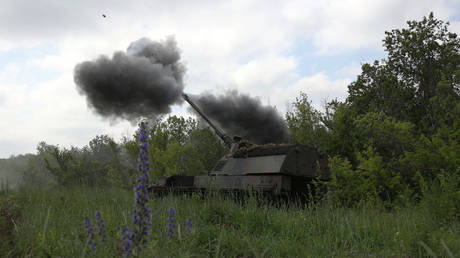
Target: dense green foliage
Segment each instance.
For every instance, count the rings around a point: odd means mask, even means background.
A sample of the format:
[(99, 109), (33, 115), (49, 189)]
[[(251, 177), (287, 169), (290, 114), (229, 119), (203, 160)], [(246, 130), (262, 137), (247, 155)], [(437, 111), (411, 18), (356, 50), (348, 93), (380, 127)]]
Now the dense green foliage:
[(286, 114), (286, 118), (294, 141), (313, 145), (330, 156), (330, 165), (334, 178), (330, 184), (333, 199), (338, 203), (348, 206), (356, 205), (363, 201), (383, 202), (387, 208), (393, 208), (422, 200), (428, 191), (436, 189), (439, 195), (449, 196), (443, 204), (431, 201), (432, 209), (442, 210), (441, 214), (460, 214), (460, 180), (458, 176), (460, 165), (460, 39), (456, 34), (448, 32), (448, 24), (436, 19), (431, 14), (420, 21), (408, 21), (408, 28), (394, 30), (387, 32), (383, 44), (388, 54), (387, 58), (370, 64), (363, 64), (361, 74), (348, 88), (349, 95), (345, 102), (334, 101), (327, 104), (325, 113), (315, 110), (304, 93), (294, 102), (294, 109)]
[[(185, 119), (183, 117), (171, 116), (164, 121), (158, 120), (151, 125), (149, 147), (150, 159), (152, 164), (151, 173), (154, 177), (161, 176), (170, 176), (176, 174), (185, 174), (192, 175), (205, 174), (212, 169), (218, 159), (222, 157), (226, 151), (225, 147), (209, 128), (199, 128), (196, 120), (191, 118)], [(137, 144), (131, 151), (137, 155)]]

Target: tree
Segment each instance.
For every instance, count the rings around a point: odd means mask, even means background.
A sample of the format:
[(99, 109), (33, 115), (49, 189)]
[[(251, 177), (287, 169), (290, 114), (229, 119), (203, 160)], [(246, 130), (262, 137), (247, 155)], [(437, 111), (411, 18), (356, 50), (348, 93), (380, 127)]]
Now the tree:
[(326, 128), (322, 121), (322, 114), (313, 107), (306, 93), (301, 92), (300, 95), (293, 104), (293, 110), (286, 113), (286, 119), (290, 133), (291, 139), (292, 142), (309, 145), (318, 149), (324, 152), (326, 147), (324, 142), (326, 133)]
[[(148, 128), (149, 136), (150, 173), (152, 177), (169, 176), (176, 174), (183, 174), (194, 175), (207, 173), (214, 167), (218, 159), (222, 157), (227, 150), (225, 147), (212, 131), (208, 127), (201, 128), (196, 120), (192, 118), (186, 118), (175, 116), (170, 116), (166, 118), (161, 117), (155, 120), (149, 122)], [(136, 132), (133, 140), (124, 139), (122, 145), (134, 160), (137, 155), (138, 147), (138, 136)]]
[(166, 127), (167, 132), (168, 130), (169, 137), (168, 137), (170, 141), (174, 141), (182, 145), (186, 144), (191, 132), (197, 129), (197, 123), (194, 119), (189, 117), (190, 118), (185, 119), (184, 117), (173, 116), (169, 116), (165, 123)]
[(224, 145), (220, 139), (209, 127), (204, 127), (206, 128), (197, 129), (191, 132), (190, 137), (188, 144), (190, 148), (196, 153), (199, 154), (198, 159), (202, 165), (203, 171), (208, 172), (216, 165), (217, 161), (221, 158), (228, 152), (228, 148)]
[[(386, 59), (363, 65), (361, 74), (348, 87), (349, 95), (344, 103), (329, 103), (333, 110), (325, 115), (312, 112), (308, 102), (298, 102), (293, 104), (303, 107), (287, 115), (294, 136), (312, 142), (322, 139), (322, 145), (327, 147), (333, 179), (331, 186), (336, 198), (347, 205), (359, 202), (361, 196), (371, 199), (377, 198), (386, 203), (397, 203), (405, 194), (410, 192), (418, 199), (423, 192), (422, 181), (443, 185), (443, 178), (454, 178), (458, 173), (460, 148), (460, 40), (456, 34), (448, 31), (448, 23), (435, 19), (433, 13), (419, 21), (408, 21), (408, 28), (398, 29), (387, 32), (382, 44), (388, 54)], [(319, 124), (320, 120), (327, 128), (325, 137), (314, 137), (317, 132), (312, 125)]]
[(387, 32), (383, 44), (385, 49), (388, 53), (388, 57), (380, 62), (376, 61), (372, 64), (363, 64), (361, 74), (349, 87), (349, 96), (346, 101), (361, 115), (369, 111), (383, 112), (389, 116), (414, 123), (419, 131), (430, 135), (436, 132), (440, 125), (438, 122), (448, 110), (439, 111), (440, 105), (434, 105), (441, 100), (434, 98), (450, 98), (451, 103), (459, 102), (460, 98), (458, 69), (460, 65), (460, 38), (454, 33), (447, 31), (448, 23), (435, 19), (432, 12), (428, 17), (424, 17), (422, 21), (408, 21), (408, 28), (398, 29)]
[(106, 162), (113, 160), (120, 150), (115, 142), (110, 136), (106, 135), (98, 135), (89, 142), (89, 150), (92, 154), (92, 158), (101, 162), (105, 161)]
[(354, 109), (359, 114), (363, 114), (370, 111), (383, 112), (387, 115), (403, 120), (411, 121), (414, 116), (415, 107), (413, 102), (413, 98), (415, 94), (414, 88), (401, 82), (398, 78), (398, 75), (384, 62), (375, 61), (373, 64), (363, 64), (361, 74), (357, 76), (357, 80), (349, 85), (348, 90), (349, 95), (347, 101)]
[[(429, 17), (424, 17), (422, 21), (407, 21), (409, 28), (400, 30), (396, 29), (385, 33), (387, 37), (383, 40), (385, 49), (388, 53), (388, 65), (400, 78), (403, 83), (416, 89), (416, 97), (422, 105), (429, 105), (429, 99), (436, 95), (437, 91), (437, 84), (443, 75), (449, 80), (453, 80), (456, 72), (460, 64), (460, 38), (454, 33), (448, 31), (448, 23), (435, 19), (433, 13), (430, 13)], [(452, 87), (451, 91), (455, 91), (454, 87)]]

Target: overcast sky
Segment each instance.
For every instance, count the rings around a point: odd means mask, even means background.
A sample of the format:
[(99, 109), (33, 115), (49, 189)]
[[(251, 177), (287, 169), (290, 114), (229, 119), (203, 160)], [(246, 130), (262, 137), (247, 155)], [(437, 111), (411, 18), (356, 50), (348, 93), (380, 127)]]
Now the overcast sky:
[[(313, 0), (293, 1), (277, 0), (197, 1), (175, 0), (163, 1), (147, 0), (143, 1), (41, 0), (0, 0), (0, 158), (7, 158), (11, 155), (34, 153), (39, 141), (65, 147), (86, 145), (95, 135), (108, 134), (116, 139), (131, 134), (137, 129), (125, 121), (111, 122), (95, 114), (87, 105), (85, 97), (78, 94), (73, 78), (73, 69), (77, 63), (97, 58), (101, 54), (111, 56), (114, 51), (126, 50), (130, 43), (143, 37), (161, 41), (173, 34), (181, 51), (181, 59), (187, 69), (185, 77), (185, 92), (196, 93), (207, 91), (214, 93), (234, 89), (260, 98), (263, 103), (273, 105), (283, 115), (301, 91), (306, 92), (316, 107), (320, 107), (323, 100), (336, 98), (343, 100), (347, 94), (347, 86), (360, 72), (360, 64), (386, 57), (381, 44), (385, 31), (405, 27), (407, 20), (420, 20), (432, 10), (436, 18), (451, 22), (450, 30), (460, 35), (460, 0)], [(187, 115), (184, 105), (175, 107), (172, 114)]]

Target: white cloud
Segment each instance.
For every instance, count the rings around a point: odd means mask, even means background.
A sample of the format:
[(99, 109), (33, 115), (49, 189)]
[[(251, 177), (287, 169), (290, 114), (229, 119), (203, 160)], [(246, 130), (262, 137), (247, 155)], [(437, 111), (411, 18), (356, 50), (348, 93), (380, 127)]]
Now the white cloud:
[[(282, 114), (287, 105), (295, 100), (301, 90), (307, 93), (317, 108), (323, 99), (345, 98), (347, 86), (360, 71), (360, 60), (350, 60), (348, 65), (330, 74), (323, 72), (305, 75), (298, 67), (300, 63), (307, 69), (315, 65), (315, 60), (301, 60), (291, 52), (295, 49), (302, 51), (302, 43), (314, 47), (318, 55), (335, 55), (349, 51), (359, 51), (364, 48), (380, 49), (385, 30), (403, 27), (408, 19), (420, 19), (433, 10), (437, 18), (446, 20), (458, 11), (450, 6), (453, 1), (443, 0), (326, 0), (322, 1), (306, 0), (271, 0), (267, 1), (249, 0), (226, 1), (222, 0), (191, 1), (171, 0), (99, 1), (3, 0), (0, 10), (0, 51), (23, 47), (25, 52), (33, 47), (51, 45), (55, 51), (39, 58), (28, 59), (25, 63), (7, 62), (0, 70), (0, 134), (2, 139), (18, 143), (16, 150), (1, 150), (0, 157), (6, 157), (17, 150), (32, 152), (40, 140), (67, 146), (85, 144), (97, 134), (110, 134), (115, 137), (135, 131), (128, 122), (122, 122), (112, 126), (105, 120), (95, 115), (87, 108), (85, 98), (77, 93), (73, 80), (73, 69), (77, 63), (97, 58), (101, 54), (111, 56), (116, 50), (125, 50), (131, 42), (142, 37), (161, 40), (170, 35), (174, 35), (182, 52), (182, 59), (187, 66), (186, 91), (194, 94), (213, 89), (216, 94), (225, 89), (236, 88), (245, 93), (260, 97), (263, 103), (275, 105)], [(56, 77), (37, 81), (24, 78), (24, 73), (35, 69), (40, 73), (48, 73)], [(450, 27), (454, 32), (460, 33), (460, 22), (454, 21)], [(178, 114), (185, 114), (185, 106), (172, 108)]]
[(17, 64), (11, 63), (13, 64), (8, 64), (1, 70), (0, 71), (0, 82), (11, 81), (12, 81), (20, 75), (20, 73), (21, 67)]
[(343, 67), (335, 72), (336, 75), (341, 78), (355, 78), (362, 72), (361, 67), (364, 62), (364, 60), (359, 63), (356, 61), (352, 61), (351, 64), (348, 65)]
[(124, 135), (126, 130), (132, 132), (130, 123), (124, 122), (120, 123), (115, 127), (111, 127), (107, 121), (97, 117), (87, 109), (85, 99), (77, 94), (73, 86), (73, 80), (66, 75), (45, 83), (17, 85), (0, 83), (0, 91), (9, 93), (8, 94), (0, 107), (0, 115), (2, 122), (6, 122), (9, 125), (0, 127), (0, 135), (11, 144), (16, 141), (18, 144), (25, 143), (29, 144), (18, 153), (13, 150), (0, 148), (0, 157), (7, 157), (11, 154), (17, 154), (27, 152), (35, 152), (35, 145), (44, 140), (51, 144), (57, 144), (68, 147), (72, 145), (77, 146), (81, 146), (86, 144), (97, 134), (108, 134), (118, 138), (122, 135)]
[[(172, 34), (181, 35), (181, 41), (187, 39), (191, 47), (202, 48), (202, 54), (223, 57), (234, 56), (246, 56), (256, 53), (284, 50), (293, 44), (292, 38), (310, 38), (323, 54), (365, 47), (380, 47), (383, 31), (404, 26), (407, 19), (418, 19), (432, 11), (440, 19), (448, 19), (456, 11), (452, 7), (455, 0), (340, 0), (331, 0), (317, 1), (313, 0), (229, 1), (155, 1), (145, 0), (123, 1), (93, 1), (85, 0), (76, 2), (43, 0), (38, 1), (16, 0), (5, 0), (0, 11), (0, 31), (2, 35), (0, 46), (14, 46), (14, 43), (30, 45), (42, 42), (52, 42), (66, 37), (87, 39), (89, 37), (103, 39), (115, 45), (123, 39), (131, 41), (140, 36), (157, 37)], [(102, 14), (108, 15), (103, 19)]]
[(434, 12), (437, 18), (443, 19), (447, 19), (455, 12), (446, 4), (453, 1), (437, 0), (410, 0), (406, 1), (394, 0), (348, 0), (336, 1), (332, 0), (320, 1), (307, 1), (299, 0), (290, 2), (284, 7), (284, 13), (287, 19), (295, 23), (298, 31), (307, 31), (307, 37), (313, 39), (313, 43), (319, 48), (318, 53), (324, 55), (333, 55), (343, 51), (352, 50), (362, 48), (380, 48), (381, 44), (381, 39), (385, 36), (384, 31), (402, 27), (406, 25), (406, 21), (415, 19), (419, 21), (421, 17), (429, 15), (430, 10)]
[(352, 79), (344, 77), (345, 78), (335, 79), (331, 78), (323, 72), (320, 72), (313, 75), (301, 78), (288, 87), (275, 89), (271, 94), (273, 99), (276, 99), (279, 109), (284, 113), (297, 96), (298, 97), (300, 92), (303, 92), (307, 94), (314, 107), (319, 110), (323, 110), (324, 101), (330, 101), (337, 98), (337, 99), (342, 101), (346, 98), (347, 92), (347, 86), (351, 83)]
[(277, 56), (270, 56), (268, 57), (258, 58), (240, 66), (234, 73), (234, 77), (236, 85), (243, 89), (251, 89), (259, 91), (261, 93), (270, 89), (265, 87), (271, 85), (271, 88), (283, 86), (297, 76), (293, 73), (297, 65), (294, 57), (290, 56), (289, 57)]
[(314, 75), (307, 77), (303, 78), (296, 83), (293, 87), (294, 90), (298, 92), (303, 91), (309, 94), (313, 100), (317, 101), (325, 98), (330, 99), (337, 97), (339, 100), (343, 100), (346, 96), (347, 87), (351, 81), (351, 79), (340, 79), (334, 80), (329, 78), (325, 73), (321, 72)]
[(456, 33), (459, 37), (460, 35), (460, 21), (456, 21), (458, 22), (452, 22), (449, 27), (449, 31)]

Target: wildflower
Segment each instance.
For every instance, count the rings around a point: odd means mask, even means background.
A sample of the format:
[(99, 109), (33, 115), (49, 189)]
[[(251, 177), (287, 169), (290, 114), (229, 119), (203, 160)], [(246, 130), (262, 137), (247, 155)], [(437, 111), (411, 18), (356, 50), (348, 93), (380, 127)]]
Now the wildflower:
[(129, 257), (133, 250), (132, 239), (134, 234), (131, 232), (129, 232), (127, 227), (125, 226), (120, 230), (122, 237), (122, 241), (123, 239), (125, 243), (124, 244), (122, 247), (122, 249), (125, 253), (124, 252), (124, 257)]
[(168, 223), (168, 230), (167, 235), (168, 233), (168, 238), (172, 238), (174, 235), (176, 226), (175, 215), (175, 210), (174, 208), (170, 208), (169, 210)]
[(94, 227), (91, 222), (91, 220), (89, 217), (85, 217), (85, 221), (86, 235), (88, 243), (88, 247), (94, 252), (97, 247), (97, 243), (95, 239)]
[(148, 172), (150, 164), (148, 154), (148, 139), (146, 125), (143, 121), (140, 125), (139, 134), (139, 151), (137, 169), (139, 174), (136, 180), (136, 184), (134, 188), (135, 198), (132, 213), (133, 211), (132, 220), (134, 226), (130, 232), (127, 227), (122, 228), (122, 239), (126, 242), (123, 246), (123, 251), (125, 251), (125, 257), (129, 257), (135, 247), (146, 242), (149, 234), (149, 230), (151, 226), (151, 209), (147, 205), (149, 198), (147, 187), (150, 183), (150, 176)]
[(187, 219), (185, 225), (186, 232), (190, 233), (192, 232), (192, 228), (193, 224), (191, 219)]
[[(94, 226), (91, 221), (91, 218), (87, 216), (85, 219), (86, 238), (88, 239), (88, 247), (91, 251), (91, 254), (94, 254), (97, 248), (98, 244), (98, 242), (95, 236), (96, 235)], [(104, 220), (100, 212), (96, 211), (95, 215), (96, 221), (96, 225), (98, 229), (99, 241), (100, 239), (101, 245), (104, 241), (105, 236), (106, 237)]]
[(98, 228), (98, 234), (100, 238), (101, 244), (104, 243), (104, 240), (107, 235), (105, 232), (105, 228), (104, 219), (102, 217), (101, 213), (98, 211), (96, 211), (95, 216), (96, 220), (96, 224)]
[(89, 237), (91, 233), (94, 229), (92, 226), (91, 221), (91, 220), (88, 216), (86, 217), (85, 218), (85, 225), (86, 233), (86, 237)]

